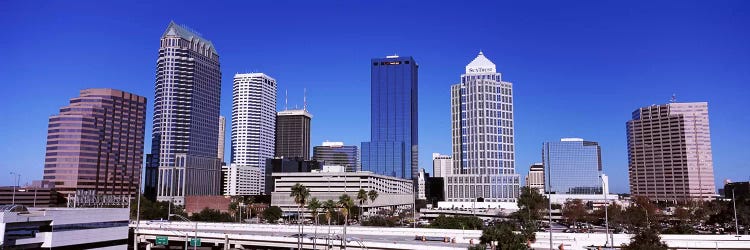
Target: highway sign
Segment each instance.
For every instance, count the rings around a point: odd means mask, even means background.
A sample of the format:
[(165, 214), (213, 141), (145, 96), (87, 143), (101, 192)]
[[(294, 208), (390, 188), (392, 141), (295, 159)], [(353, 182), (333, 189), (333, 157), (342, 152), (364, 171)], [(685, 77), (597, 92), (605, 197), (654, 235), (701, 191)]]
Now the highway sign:
[(199, 238), (191, 238), (190, 241), (190, 246), (201, 246), (201, 239)]
[(156, 236), (156, 240), (155, 244), (158, 245), (168, 245), (168, 237), (166, 236)]

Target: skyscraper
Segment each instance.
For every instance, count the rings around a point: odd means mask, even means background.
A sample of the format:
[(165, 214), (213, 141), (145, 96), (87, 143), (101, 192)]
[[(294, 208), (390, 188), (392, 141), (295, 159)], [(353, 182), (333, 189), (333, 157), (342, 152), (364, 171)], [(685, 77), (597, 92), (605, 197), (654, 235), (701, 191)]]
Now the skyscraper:
[(222, 161), (220, 162), (224, 162), (224, 160), (225, 154), (224, 156), (225, 148), (225, 136), (226, 120), (224, 116), (219, 116), (219, 130), (218, 151), (218, 158)]
[(414, 180), (416, 183), (418, 158), (418, 65), (412, 57), (405, 56), (388, 56), (384, 58), (371, 59), (371, 142), (362, 142), (362, 170), (369, 171), (379, 174)]
[(519, 193), (519, 176), (515, 171), (513, 97), (513, 90), (512, 83), (501, 80), (501, 74), (496, 71), (496, 66), (480, 52), (477, 57), (466, 66), (465, 73), (461, 75), (461, 82), (451, 86), (451, 108), (453, 167), (452, 175), (446, 179), (448, 188), (446, 198), (450, 202), (470, 202), (482, 197), (487, 202), (514, 202)]
[(632, 196), (644, 196), (653, 200), (677, 202), (701, 199), (712, 199), (715, 193), (711, 144), (707, 102), (683, 103), (672, 102), (667, 104), (647, 106), (636, 110), (632, 113), (632, 119), (626, 123), (628, 144), (630, 191)]
[(177, 204), (183, 204), (185, 195), (214, 195), (220, 193), (220, 161), (218, 157), (219, 117), (221, 82), (221, 74), (218, 55), (213, 44), (193, 31), (171, 22), (162, 36), (156, 72), (153, 128), (151, 153), (148, 157), (146, 190), (150, 192), (156, 191), (156, 198), (160, 201), (172, 201)]
[(140, 184), (143, 157), (146, 98), (119, 90), (109, 89), (85, 89), (80, 91), (80, 96), (70, 100), (70, 104), (61, 108), (59, 114), (50, 117), (49, 122), (43, 180), (54, 184), (57, 192), (64, 195), (73, 194), (78, 190), (92, 190), (97, 194), (120, 195), (136, 195)]
[(601, 150), (597, 142), (588, 141), (578, 138), (563, 138), (557, 142), (544, 142), (542, 151), (544, 172), (545, 182), (545, 191), (549, 193), (560, 194), (602, 194), (603, 190), (601, 175), (602, 171)]
[[(231, 142), (232, 151), (231, 160), (241, 174), (246, 176), (245, 179), (258, 180), (255, 184), (259, 187), (229, 187), (224, 190), (249, 190), (255, 193), (241, 193), (245, 194), (259, 194), (264, 188), (264, 180), (266, 160), (274, 157), (275, 130), (276, 118), (276, 99), (277, 87), (276, 80), (263, 73), (247, 73), (234, 75)], [(247, 176), (256, 174), (261, 176)], [(243, 186), (243, 182), (236, 182)]]
[(275, 157), (296, 158), (300, 158), (304, 160), (309, 160), (310, 156), (310, 143), (311, 123), (312, 115), (305, 109), (299, 110), (289, 110), (281, 111), (277, 113), (275, 129)]
[(433, 173), (434, 177), (446, 177), (450, 175), (452, 170), (452, 157), (449, 155), (442, 155), (438, 153), (434, 153), (432, 154), (433, 164)]
[(315, 146), (313, 150), (313, 159), (319, 162), (323, 165), (332, 166), (344, 166), (348, 172), (355, 172), (359, 170), (358, 161), (358, 150), (357, 146), (351, 145), (346, 145), (342, 142), (324, 142), (319, 146)]

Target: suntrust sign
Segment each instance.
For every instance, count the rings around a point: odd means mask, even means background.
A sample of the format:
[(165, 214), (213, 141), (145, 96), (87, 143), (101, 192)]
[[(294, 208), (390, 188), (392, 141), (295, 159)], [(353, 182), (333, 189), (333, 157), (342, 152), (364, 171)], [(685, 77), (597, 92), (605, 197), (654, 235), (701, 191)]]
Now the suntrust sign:
[(494, 67), (469, 67), (471, 68), (467, 68), (467, 73), (495, 73), (496, 71)]

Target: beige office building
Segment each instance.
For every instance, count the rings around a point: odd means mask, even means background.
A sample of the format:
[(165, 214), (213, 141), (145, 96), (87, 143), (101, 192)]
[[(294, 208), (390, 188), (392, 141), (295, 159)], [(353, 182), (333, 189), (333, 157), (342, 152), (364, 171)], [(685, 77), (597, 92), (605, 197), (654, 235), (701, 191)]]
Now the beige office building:
[(674, 103), (644, 107), (634, 111), (631, 120), (627, 122), (629, 169), (630, 191), (633, 196), (644, 196), (656, 201), (681, 202), (699, 199), (708, 200), (715, 196), (715, 189), (707, 102), (687, 103)]
[(526, 186), (531, 187), (529, 188), (535, 189), (542, 193), (544, 192), (545, 180), (544, 165), (541, 163), (535, 163), (530, 166), (529, 171), (527, 175), (525, 180), (526, 182)]

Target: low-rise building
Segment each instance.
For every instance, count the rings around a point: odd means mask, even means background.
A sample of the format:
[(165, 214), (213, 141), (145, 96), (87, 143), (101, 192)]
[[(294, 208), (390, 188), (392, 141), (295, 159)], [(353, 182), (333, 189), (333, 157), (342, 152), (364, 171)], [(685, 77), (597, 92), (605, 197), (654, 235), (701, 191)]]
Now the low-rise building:
[(54, 190), (48, 187), (33, 187), (35, 186), (23, 187), (7, 186), (5, 187), (0, 187), (0, 204), (12, 204), (23, 205), (29, 207), (47, 207), (56, 206), (58, 203), (58, 195)]
[(278, 206), (286, 212), (296, 212), (298, 206), (290, 195), (292, 186), (298, 183), (303, 185), (311, 191), (309, 199), (316, 198), (322, 202), (329, 200), (338, 201), (341, 194), (348, 194), (358, 206), (356, 199), (357, 193), (361, 188), (366, 191), (375, 190), (379, 196), (373, 201), (369, 200), (362, 205), (367, 210), (373, 208), (388, 207), (405, 208), (414, 205), (413, 184), (412, 180), (376, 174), (365, 171), (359, 172), (295, 172), (273, 173), (274, 191), (271, 195), (271, 205)]
[(129, 209), (125, 208), (29, 208), (19, 205), (1, 205), (0, 210), (0, 249), (82, 249), (103, 248), (126, 249), (128, 242)]
[(185, 211), (188, 215), (201, 212), (202, 210), (207, 208), (210, 209), (217, 210), (220, 212), (229, 212), (229, 205), (232, 200), (230, 196), (222, 196), (186, 196)]

